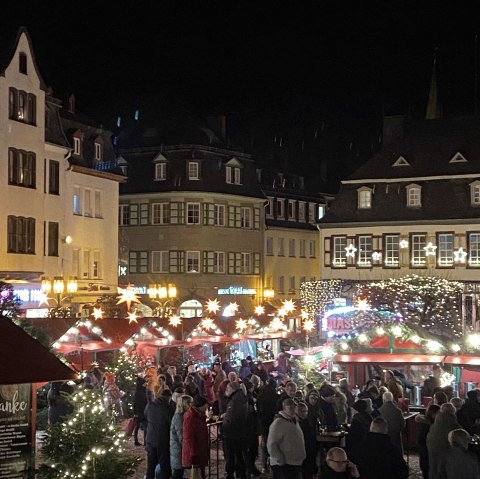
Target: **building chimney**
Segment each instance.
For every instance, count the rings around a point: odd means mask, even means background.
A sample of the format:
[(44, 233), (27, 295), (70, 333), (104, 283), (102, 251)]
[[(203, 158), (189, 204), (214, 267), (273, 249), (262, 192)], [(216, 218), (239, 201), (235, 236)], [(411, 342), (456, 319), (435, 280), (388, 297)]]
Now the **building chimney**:
[(75, 113), (75, 95), (73, 94), (71, 94), (68, 99), (69, 107), (68, 106), (68, 111), (73, 114)]

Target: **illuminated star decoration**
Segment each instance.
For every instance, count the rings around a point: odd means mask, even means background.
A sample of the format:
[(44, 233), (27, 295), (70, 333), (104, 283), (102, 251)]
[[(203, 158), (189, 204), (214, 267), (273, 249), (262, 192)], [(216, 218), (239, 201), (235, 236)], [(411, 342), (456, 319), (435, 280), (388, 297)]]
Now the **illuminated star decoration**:
[(182, 323), (182, 320), (180, 316), (174, 315), (169, 318), (169, 320), (168, 324), (171, 326), (177, 327), (178, 326)]
[(355, 257), (355, 254), (357, 250), (357, 249), (352, 243), (345, 247), (346, 255), (348, 257)]
[(435, 256), (437, 247), (430, 242), (428, 242), (428, 244), (423, 248), (425, 251), (425, 256)]
[(275, 316), (271, 322), (271, 328), (276, 331), (284, 328), (285, 325), (284, 324), (280, 318), (276, 317)]
[(41, 291), (39, 292), (38, 293), (38, 306), (42, 306), (44, 304), (47, 306), (49, 306), (49, 300), (48, 296), (45, 292)]
[(263, 315), (265, 313), (265, 309), (264, 306), (259, 305), (255, 307), (255, 314), (258, 315)]
[(367, 300), (365, 299), (359, 299), (356, 306), (358, 311), (364, 312), (371, 308), (370, 307)]
[(372, 260), (375, 261), (380, 261), (381, 259), (381, 253), (379, 252), (373, 252), (372, 255)]
[(401, 240), (399, 243), (399, 247), (402, 249), (408, 248), (409, 243), (408, 240)]
[(92, 315), (96, 321), (103, 318), (103, 312), (101, 308), (97, 308), (95, 306)]
[(207, 330), (213, 329), (211, 330), (215, 329), (215, 327), (214, 320), (210, 318), (206, 318), (202, 320), (201, 325), (203, 329), (209, 331)]
[(295, 305), (294, 300), (290, 300), (285, 300), (282, 302), (283, 308), (284, 309), (286, 313), (290, 313), (294, 311), (295, 309)]
[(219, 311), (220, 307), (220, 303), (219, 303), (218, 299), (211, 300), (209, 299), (206, 306), (208, 312), (211, 313), (215, 314)]
[(247, 324), (246, 320), (242, 319), (240, 319), (236, 321), (236, 329), (240, 331), (241, 332), (246, 329), (247, 329)]
[(302, 320), (308, 320), (309, 318), (309, 313), (306, 311), (302, 310), (301, 312), (301, 316)]
[(303, 329), (308, 333), (310, 333), (314, 328), (315, 330), (315, 324), (313, 320), (312, 319), (308, 319), (303, 322)]
[(455, 262), (464, 263), (466, 262), (467, 253), (461, 246), (459, 249), (454, 251), (454, 260)]
[(229, 303), (229, 304), (224, 310), (223, 315), (227, 317), (234, 316), (237, 311), (238, 311), (239, 307), (237, 303)]
[(124, 289), (119, 287), (118, 290), (118, 294), (117, 298), (118, 300), (116, 304), (120, 304), (124, 302), (125, 302), (127, 306), (127, 310), (129, 310), (132, 302), (135, 303), (141, 303), (141, 302), (134, 290), (132, 289), (130, 284)]
[(128, 314), (129, 324), (133, 322), (138, 323), (136, 313), (134, 312), (128, 312)]

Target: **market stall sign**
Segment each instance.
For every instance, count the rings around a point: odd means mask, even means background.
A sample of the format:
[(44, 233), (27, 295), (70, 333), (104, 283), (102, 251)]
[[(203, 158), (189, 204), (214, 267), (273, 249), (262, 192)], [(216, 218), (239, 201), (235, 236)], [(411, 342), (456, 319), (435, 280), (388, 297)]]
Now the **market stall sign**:
[(256, 295), (256, 289), (250, 288), (246, 288), (239, 286), (231, 286), (227, 288), (219, 288), (218, 290), (218, 294), (221, 295)]

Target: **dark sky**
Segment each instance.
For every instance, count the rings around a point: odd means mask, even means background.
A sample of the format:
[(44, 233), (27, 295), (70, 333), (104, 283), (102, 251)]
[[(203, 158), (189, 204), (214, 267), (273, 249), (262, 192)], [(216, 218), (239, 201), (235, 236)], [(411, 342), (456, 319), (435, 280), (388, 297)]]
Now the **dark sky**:
[(254, 129), (258, 123), (269, 123), (269, 130), (286, 135), (295, 128), (313, 129), (323, 119), (376, 117), (383, 111), (390, 113), (409, 112), (420, 118), (424, 114), (432, 68), (432, 50), (437, 46), (439, 93), (446, 116), (470, 114), (474, 111), (474, 40), (479, 14), (472, 1), (394, 0), (344, 2), (340, 0), (292, 1), (165, 1), (109, 2), (29, 1), (5, 3), (0, 20), (0, 37), (23, 25), (28, 26), (43, 75), (58, 97), (65, 98), (71, 91), (76, 94), (78, 108), (109, 125), (118, 114), (129, 115), (138, 108), (162, 114), (173, 106), (195, 115), (226, 114), (231, 123)]

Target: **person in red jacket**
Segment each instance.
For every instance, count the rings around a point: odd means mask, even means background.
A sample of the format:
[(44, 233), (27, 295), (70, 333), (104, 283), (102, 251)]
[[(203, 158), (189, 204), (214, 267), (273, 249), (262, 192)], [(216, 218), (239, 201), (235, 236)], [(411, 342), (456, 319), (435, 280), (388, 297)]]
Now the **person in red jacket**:
[(211, 405), (215, 402), (214, 381), (213, 377), (211, 374), (210, 370), (206, 369), (208, 368), (203, 367), (200, 371), (200, 375), (204, 381), (206, 396), (209, 405)]
[(205, 415), (208, 405), (207, 399), (201, 396), (196, 396), (193, 400), (192, 407), (185, 412), (183, 422), (183, 437), (182, 460), (182, 466), (187, 469), (194, 467), (199, 468), (203, 479), (205, 479), (205, 468), (208, 464), (210, 451), (209, 450), (209, 443), (208, 432)]

